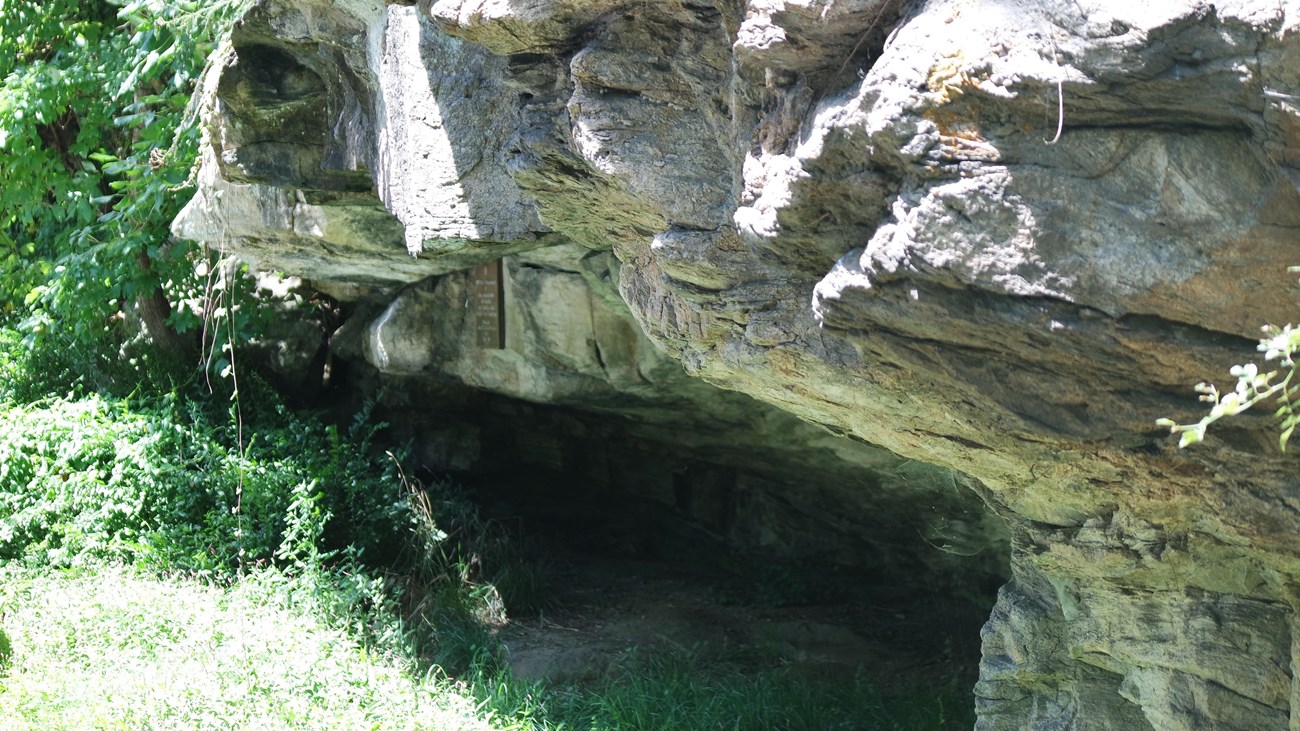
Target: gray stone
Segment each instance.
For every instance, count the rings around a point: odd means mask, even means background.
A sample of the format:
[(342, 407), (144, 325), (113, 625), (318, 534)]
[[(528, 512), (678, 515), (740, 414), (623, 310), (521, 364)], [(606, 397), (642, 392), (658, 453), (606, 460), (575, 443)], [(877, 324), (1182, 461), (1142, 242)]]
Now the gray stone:
[[(913, 510), (957, 484), (951, 515), (928, 525), (958, 550), (990, 555), (1001, 533), (963, 511), (973, 490), (1011, 531), (1013, 572), (985, 629), (979, 729), (1300, 729), (1292, 639), (1300, 562), (1294, 457), (1280, 454), (1268, 417), (1236, 417), (1195, 450), (1178, 452), (1155, 418), (1195, 419), (1200, 407), (1189, 388), (1250, 357), (1260, 324), (1288, 321), (1300, 216), (1300, 19), (1294, 6), (1256, 0), (1206, 3), (976, 1), (762, 0), (679, 3), (441, 0), (416, 8), (318, 0), (312, 3), (265, 2), (250, 14), (206, 86), (209, 141), (197, 195), (175, 229), (337, 292), (360, 292), (359, 315), (334, 337), (336, 351), (415, 393), (451, 384), (576, 411), (552, 419), (586, 435), (610, 428), (626, 442), (685, 445), (675, 468), (620, 457), (602, 447), (564, 457), (562, 440), (539, 426), (519, 444), (589, 474), (614, 475), (659, 505), (681, 487), (680, 514), (746, 545), (793, 546), (810, 525), (834, 526), (826, 552), (875, 552), (880, 561), (908, 564), (897, 530), (870, 517)], [(467, 267), (506, 255), (506, 348), (476, 349), (466, 315)], [(927, 464), (924, 480), (899, 477), (905, 464)], [(786, 493), (807, 512), (776, 516)]]
[(429, 15), (448, 32), (461, 35), (502, 55), (563, 51), (577, 40), (584, 28), (608, 13), (628, 4), (622, 0), (434, 0), (427, 4)]
[(518, 113), (503, 85), (504, 62), (479, 47), (439, 33), (413, 8), (372, 2), (297, 4), (260, 3), (246, 16), (215, 60), (203, 88), (206, 140), (197, 195), (173, 225), (179, 236), (209, 241), (250, 261), (256, 268), (302, 277), (338, 294), (359, 283), (391, 292), (396, 287), (524, 250), (563, 241), (540, 222), (535, 208), (511, 179), (501, 150), (518, 127)]

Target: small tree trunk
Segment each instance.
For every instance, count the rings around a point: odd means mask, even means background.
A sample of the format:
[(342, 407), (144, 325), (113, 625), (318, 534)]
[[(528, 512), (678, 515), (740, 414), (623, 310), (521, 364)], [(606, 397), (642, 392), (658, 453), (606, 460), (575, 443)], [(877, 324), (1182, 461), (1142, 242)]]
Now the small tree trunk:
[[(193, 353), (193, 344), (189, 339), (177, 332), (167, 322), (171, 312), (171, 307), (161, 286), (157, 286), (151, 294), (138, 297), (135, 304), (146, 334), (167, 357), (186, 361)], [(146, 253), (141, 252), (137, 258), (143, 271), (151, 271), (151, 261)]]

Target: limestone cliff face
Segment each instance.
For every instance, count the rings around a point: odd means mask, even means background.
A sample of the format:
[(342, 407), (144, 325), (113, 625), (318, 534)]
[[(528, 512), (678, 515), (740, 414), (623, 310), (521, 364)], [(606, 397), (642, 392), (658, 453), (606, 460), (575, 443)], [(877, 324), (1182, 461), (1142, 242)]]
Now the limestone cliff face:
[[(1295, 299), (1286, 265), (1300, 263), (1300, 6), (1260, 0), (1208, 3), (814, 0), (618, 1), (439, 0), (414, 7), (361, 0), (266, 1), (247, 16), (207, 82), (209, 141), (199, 194), (176, 224), (179, 234), (216, 242), (267, 268), (305, 277), (320, 289), (364, 304), (335, 338), (338, 352), (394, 378), (439, 377), (527, 400), (630, 415), (641, 405), (655, 429), (719, 437), (700, 452), (726, 452), (727, 435), (747, 435), (773, 464), (823, 468), (828, 499), (906, 502), (909, 480), (887, 478), (909, 460), (931, 464), (936, 475), (975, 489), (1011, 530), (1012, 574), (986, 627), (978, 697), (979, 729), (1300, 729), (1300, 684), (1294, 676), (1300, 509), (1294, 459), (1278, 453), (1266, 418), (1238, 418), (1203, 447), (1179, 453), (1154, 419), (1197, 412), (1189, 386), (1249, 357), (1260, 323), (1287, 321)], [(505, 257), (507, 348), (476, 349), (466, 317), (467, 267)], [(779, 411), (681, 377), (673, 359), (699, 380), (749, 395)], [(717, 420), (663, 417), (665, 402)], [(870, 488), (839, 479), (852, 472), (873, 476)], [(746, 448), (723, 461), (744, 472)]]

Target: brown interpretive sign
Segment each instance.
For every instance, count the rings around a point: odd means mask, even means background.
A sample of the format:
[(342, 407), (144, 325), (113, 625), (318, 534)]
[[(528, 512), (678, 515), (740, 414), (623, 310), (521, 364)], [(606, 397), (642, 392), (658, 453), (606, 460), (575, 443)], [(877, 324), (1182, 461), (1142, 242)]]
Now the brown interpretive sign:
[(470, 285), (470, 320), (475, 333), (475, 343), (478, 348), (499, 349), (504, 347), (504, 291), (501, 259), (476, 267), (472, 272)]

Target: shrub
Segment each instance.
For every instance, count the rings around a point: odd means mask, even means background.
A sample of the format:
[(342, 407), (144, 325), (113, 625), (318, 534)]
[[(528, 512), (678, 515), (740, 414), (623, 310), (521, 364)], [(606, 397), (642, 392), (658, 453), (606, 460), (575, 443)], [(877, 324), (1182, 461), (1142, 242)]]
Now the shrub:
[(334, 615), (348, 623), (399, 613), (411, 619), (424, 655), (463, 670), (497, 652), (489, 626), (505, 619), (501, 596), (491, 580), (497, 574), (521, 575), (521, 564), (501, 526), (482, 522), (467, 497), (452, 482), (412, 482), (401, 472), (399, 455), (377, 453), (373, 441), (384, 425), (372, 423), (366, 408), (348, 426), (326, 423), (316, 414), (291, 412), (268, 386), (250, 373), (240, 377), (242, 394), (232, 401), (191, 386), (173, 386), (161, 396), (122, 395), (92, 390), (93, 382), (70, 366), (69, 349), (26, 349), (16, 333), (0, 329), (0, 558), (33, 567), (65, 567), (125, 563), (147, 571), (195, 573), (227, 581), (258, 567), (276, 567), (321, 589), (318, 598), (337, 605)]
[(327, 558), (343, 548), (392, 558), (407, 539), (399, 534), (409, 508), (393, 461), (369, 454), (371, 427), (359, 427), (346, 434), (309, 416), (292, 414), (263, 387), (251, 386), (260, 405), (246, 425), (216, 400), (180, 388), (160, 397), (117, 397), (92, 393), (73, 393), (18, 404), (14, 392), (29, 395), (33, 385), (11, 375), (25, 367), (23, 351), (0, 347), (0, 373), (5, 374), (5, 401), (0, 403), (0, 515), (0, 558), (62, 567), (106, 560), (142, 563), (159, 569), (231, 572), (240, 565)]

